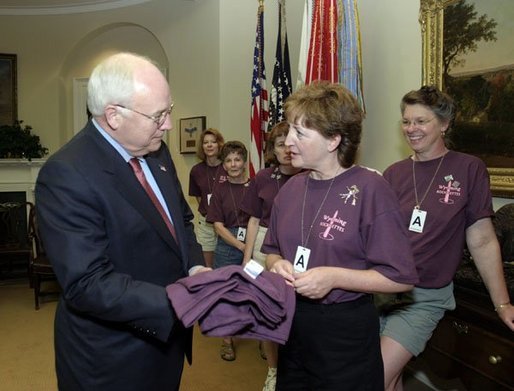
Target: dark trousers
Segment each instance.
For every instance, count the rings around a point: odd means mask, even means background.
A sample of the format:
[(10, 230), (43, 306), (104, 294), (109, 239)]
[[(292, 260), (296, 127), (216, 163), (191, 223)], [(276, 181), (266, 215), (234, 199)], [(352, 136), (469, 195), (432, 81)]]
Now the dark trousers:
[(297, 300), (296, 310), (289, 339), (286, 345), (279, 347), (279, 356), (276, 391), (304, 391), (368, 390), (384, 391), (384, 375), (380, 347), (378, 314), (368, 295), (351, 302), (327, 305)]

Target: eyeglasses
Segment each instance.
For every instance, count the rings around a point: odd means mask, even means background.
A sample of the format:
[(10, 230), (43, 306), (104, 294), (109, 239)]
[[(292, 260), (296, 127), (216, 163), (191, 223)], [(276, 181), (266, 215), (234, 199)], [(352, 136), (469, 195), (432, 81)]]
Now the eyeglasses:
[(172, 111), (174, 104), (175, 103), (172, 103), (169, 108), (169, 109), (164, 111), (157, 115), (149, 115), (130, 108), (117, 104), (115, 106), (134, 112), (143, 116), (153, 121), (158, 127), (162, 126), (166, 119), (168, 115), (170, 115)]
[(415, 128), (416, 126), (423, 127), (425, 126), (433, 120), (436, 118), (434, 117), (433, 117), (429, 119), (416, 119), (412, 121), (409, 121), (405, 119), (402, 119), (401, 124), (403, 128), (407, 128), (411, 125), (413, 125)]

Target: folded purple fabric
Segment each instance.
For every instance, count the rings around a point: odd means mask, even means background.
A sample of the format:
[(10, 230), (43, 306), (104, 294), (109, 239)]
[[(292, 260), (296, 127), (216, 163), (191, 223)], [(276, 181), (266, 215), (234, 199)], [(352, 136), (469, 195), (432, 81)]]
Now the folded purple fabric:
[(247, 275), (242, 266), (232, 265), (211, 271), (184, 278), (166, 287), (168, 297), (178, 317), (187, 328), (198, 322), (202, 333), (212, 336), (234, 336), (265, 339), (283, 344), (287, 341), (295, 309), (295, 293), (293, 288), (287, 285), (282, 277), (276, 274), (264, 271), (255, 279)]

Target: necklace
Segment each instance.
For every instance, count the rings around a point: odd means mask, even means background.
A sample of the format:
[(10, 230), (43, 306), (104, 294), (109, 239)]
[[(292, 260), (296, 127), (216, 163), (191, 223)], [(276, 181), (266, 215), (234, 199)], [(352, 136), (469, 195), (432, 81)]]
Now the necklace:
[(276, 182), (277, 192), (277, 194), (280, 189), (280, 178), (282, 177), (282, 173), (280, 172), (280, 168), (281, 167), (277, 166), (272, 173), (271, 176), (272, 179), (276, 179), (275, 184)]
[[(207, 181), (209, 193), (212, 193), (216, 183), (216, 178), (218, 175), (220, 164), (216, 166), (210, 166), (206, 163), (205, 169), (206, 171)], [(211, 172), (213, 167), (215, 167), (214, 174), (215, 175), (211, 176)], [(212, 179), (212, 184), (211, 181), (211, 177)]]
[[(238, 205), (236, 203), (234, 195), (232, 189), (232, 184), (230, 181), (228, 184), (233, 206), (236, 219), (238, 226), (240, 226), (239, 215), (238, 213), (239, 209)], [(244, 184), (240, 184), (243, 186), (243, 193), (241, 198), (240, 201), (243, 199), (246, 192), (245, 182)]]
[(421, 199), (422, 200), (418, 200), (417, 186), (416, 182), (415, 167), (415, 162), (414, 157), (412, 161), (413, 179), (415, 198), (415, 209), (419, 210), (422, 203), (425, 199), (435, 179), (443, 161), (446, 154), (444, 154), (441, 158), (434, 174), (426, 190)]
[(307, 236), (304, 241), (304, 216), (306, 197), (308, 189), (308, 185), (310, 178), (308, 174), (307, 176), (306, 183), (303, 201), (301, 219), (301, 241), (302, 247), (305, 247), (309, 239), (314, 223), (316, 220), (329, 194), (335, 179), (338, 173), (333, 177), (321, 203), (319, 206), (317, 211), (309, 227), (308, 231)]

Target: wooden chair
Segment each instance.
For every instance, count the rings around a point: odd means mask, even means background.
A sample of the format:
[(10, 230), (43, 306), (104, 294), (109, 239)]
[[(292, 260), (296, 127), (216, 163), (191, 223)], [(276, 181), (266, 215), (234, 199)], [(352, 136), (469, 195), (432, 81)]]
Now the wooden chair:
[(35, 309), (39, 311), (40, 305), (40, 296), (47, 294), (53, 294), (57, 293), (55, 290), (47, 292), (41, 292), (41, 286), (43, 281), (52, 281), (56, 279), (52, 266), (47, 256), (39, 233), (36, 216), (35, 208), (32, 208), (29, 215), (29, 235), (32, 241), (34, 251), (31, 259), (30, 270), (30, 275), (34, 291)]
[(34, 205), (30, 202), (5, 202), (0, 204), (0, 259), (2, 263), (7, 265), (7, 277), (13, 270), (13, 266), (16, 262), (23, 261), (28, 272), (32, 255), (32, 247), (28, 229), (28, 217), (32, 212)]

